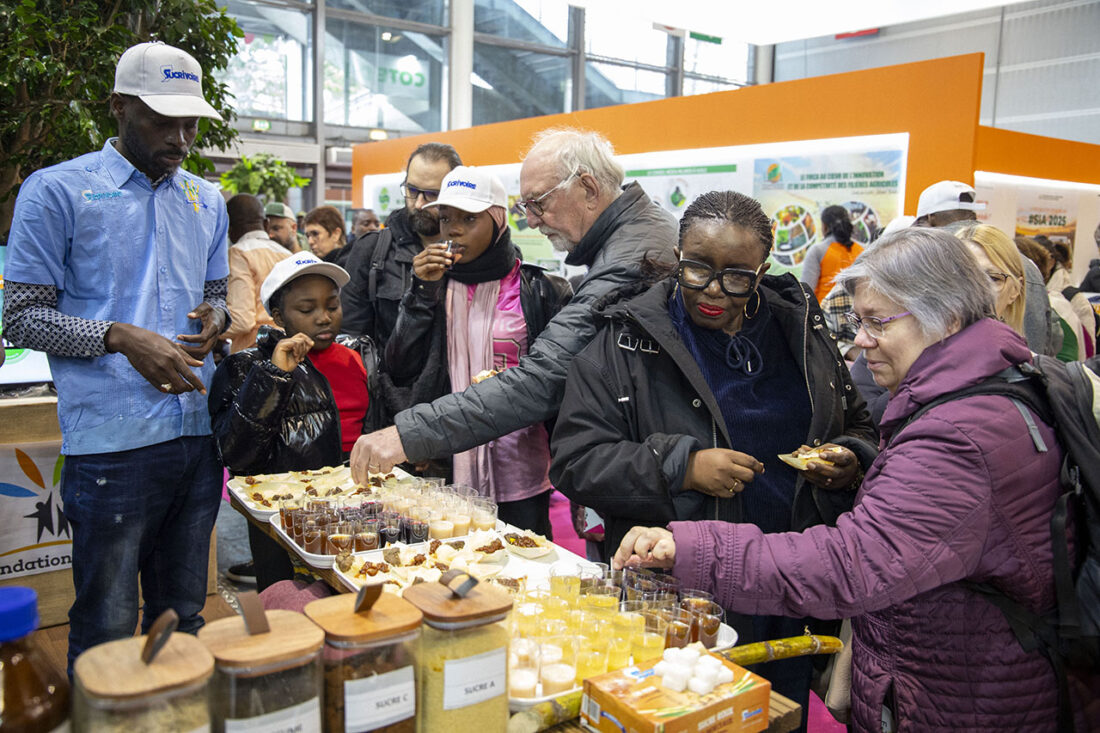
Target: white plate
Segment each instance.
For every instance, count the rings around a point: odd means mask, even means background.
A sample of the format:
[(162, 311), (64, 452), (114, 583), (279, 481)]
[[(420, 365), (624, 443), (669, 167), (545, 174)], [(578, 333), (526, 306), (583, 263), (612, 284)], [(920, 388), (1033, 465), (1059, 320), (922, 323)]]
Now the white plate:
[[(257, 507), (249, 495), (250, 484), (245, 483), (246, 476), (236, 476), (229, 479), (226, 484), (227, 489), (235, 496), (252, 516), (261, 521), (266, 521), (274, 514), (278, 513), (278, 507), (270, 508)], [(285, 472), (276, 474), (255, 474), (252, 478), (259, 479), (258, 483), (282, 483), (295, 484), (299, 483), (292, 472)], [(411, 475), (396, 466), (392, 472), (397, 479), (411, 478)], [(325, 467), (333, 469), (334, 473), (341, 473), (348, 470), (346, 466), (337, 466), (335, 467)]]

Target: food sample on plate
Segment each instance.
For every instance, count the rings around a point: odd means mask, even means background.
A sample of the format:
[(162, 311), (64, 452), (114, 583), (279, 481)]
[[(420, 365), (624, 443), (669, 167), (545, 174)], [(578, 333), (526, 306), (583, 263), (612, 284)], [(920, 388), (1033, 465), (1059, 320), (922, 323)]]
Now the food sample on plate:
[(504, 543), (508, 550), (521, 557), (532, 559), (539, 558), (553, 551), (553, 545), (543, 536), (525, 529), (519, 532), (510, 532), (503, 535)]
[[(261, 474), (233, 477), (228, 483), (228, 487), (253, 508), (262, 511), (272, 511), (278, 508), (279, 501), (300, 496), (327, 497), (372, 493), (370, 488), (357, 485), (354, 481), (349, 466), (335, 466), (306, 471), (295, 471), (272, 474)], [(384, 481), (395, 474), (372, 474), (369, 479), (370, 486), (381, 486)]]
[(823, 448), (815, 448), (804, 451), (797, 450), (789, 454), (781, 454), (777, 457), (787, 464), (800, 471), (807, 471), (810, 461), (816, 461), (828, 465), (833, 465), (833, 462), (821, 457), (827, 449)]
[(396, 544), (364, 554), (337, 558), (337, 568), (355, 583), (378, 582), (380, 572), (388, 590), (398, 591), (416, 583), (438, 581), (441, 574), (450, 569), (459, 569), (482, 581), (499, 573), (503, 566), (492, 562), (495, 553), (503, 553), (503, 546), (490, 552), (501, 540), (492, 532), (477, 532), (462, 540), (438, 540), (412, 545)]

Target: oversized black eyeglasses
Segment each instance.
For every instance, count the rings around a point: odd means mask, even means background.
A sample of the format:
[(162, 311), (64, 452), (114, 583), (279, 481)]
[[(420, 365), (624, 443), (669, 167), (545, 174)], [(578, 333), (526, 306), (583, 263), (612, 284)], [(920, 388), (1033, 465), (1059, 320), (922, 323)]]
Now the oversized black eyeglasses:
[(685, 259), (681, 259), (678, 266), (677, 279), (680, 285), (689, 289), (702, 290), (706, 289), (714, 279), (718, 279), (721, 290), (727, 295), (733, 297), (744, 297), (750, 295), (754, 284), (757, 278), (759, 270), (750, 270), (735, 268), (728, 268), (717, 270), (704, 263)]
[(401, 190), (404, 197), (410, 201), (415, 201), (419, 196), (423, 196), (426, 202), (433, 202), (437, 200), (440, 193), (440, 190), (423, 189), (411, 185), (406, 182), (401, 183)]

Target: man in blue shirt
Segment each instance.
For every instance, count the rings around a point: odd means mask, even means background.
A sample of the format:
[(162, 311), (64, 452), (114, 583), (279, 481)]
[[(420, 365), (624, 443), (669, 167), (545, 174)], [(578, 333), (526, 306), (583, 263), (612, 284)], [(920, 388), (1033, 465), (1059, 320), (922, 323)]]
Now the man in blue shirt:
[(57, 391), (64, 463), (60, 489), (71, 530), (75, 601), (70, 611), (69, 664), (88, 646), (132, 635), (138, 620), (138, 575), (144, 600), (143, 631), (166, 609), (177, 610), (181, 630), (194, 633), (203, 625), (209, 540), (220, 499), (223, 473), (210, 434), (205, 388), (215, 369), (208, 351), (226, 327), (227, 219), (224, 201), (214, 186), (178, 168), (196, 139), (199, 116), (221, 119), (202, 95), (200, 65), (186, 52), (161, 43), (140, 43), (120, 56), (110, 108), (119, 125), (119, 137), (110, 139), (101, 150), (33, 173), (22, 185), (16, 204), (5, 272), (4, 335), (18, 346), (47, 351)]

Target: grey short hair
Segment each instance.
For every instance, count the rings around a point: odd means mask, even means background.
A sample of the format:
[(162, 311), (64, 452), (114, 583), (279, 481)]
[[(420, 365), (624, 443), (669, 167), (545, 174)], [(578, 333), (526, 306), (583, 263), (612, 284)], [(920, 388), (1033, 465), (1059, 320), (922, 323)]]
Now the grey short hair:
[(621, 190), (625, 174), (623, 167), (615, 160), (613, 147), (609, 141), (598, 132), (573, 128), (550, 128), (537, 133), (527, 155), (537, 148), (546, 147), (552, 148), (559, 177), (564, 179), (576, 170), (582, 173), (588, 173), (596, 179), (602, 192), (617, 196)]
[(835, 281), (851, 295), (860, 284), (893, 301), (914, 315), (925, 337), (939, 340), (946, 337), (953, 324), (958, 323), (960, 330), (994, 313), (994, 295), (992, 283), (964, 242), (945, 231), (928, 228), (911, 228), (902, 230), (879, 239), (873, 248), (863, 252), (852, 265), (839, 273)]

